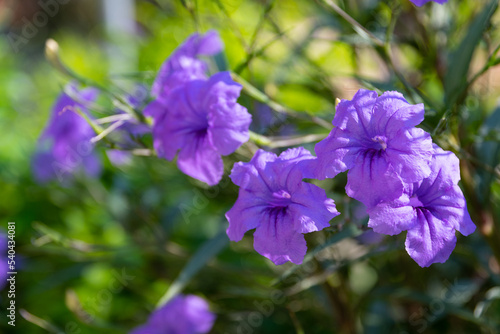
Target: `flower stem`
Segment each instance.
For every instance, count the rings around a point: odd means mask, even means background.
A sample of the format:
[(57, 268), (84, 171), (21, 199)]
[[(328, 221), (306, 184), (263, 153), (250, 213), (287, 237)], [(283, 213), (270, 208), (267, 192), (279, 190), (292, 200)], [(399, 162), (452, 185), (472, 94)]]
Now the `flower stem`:
[(329, 130), (333, 128), (330, 123), (318, 117), (309, 115), (306, 113), (301, 113), (291, 109), (285, 107), (278, 103), (274, 101), (264, 93), (259, 90), (251, 84), (236, 73), (232, 72), (231, 75), (233, 80), (237, 82), (243, 86), (243, 90), (251, 97), (260, 102), (267, 105), (272, 109), (279, 113), (283, 113), (296, 118), (309, 120), (318, 125)]
[(130, 114), (135, 118), (144, 124), (146, 120), (143, 114), (133, 107), (124, 99), (120, 96), (112, 92), (106, 87), (92, 80), (86, 78), (79, 75), (73, 71), (63, 63), (60, 57), (59, 50), (59, 46), (57, 42), (52, 39), (48, 39), (46, 42), (45, 54), (47, 59), (53, 66), (56, 69), (63, 74), (74, 79), (83, 84), (87, 86), (95, 87), (107, 94), (120, 103), (124, 111)]
[(372, 40), (374, 44), (380, 47), (384, 47), (384, 42), (381, 40), (362, 25), (352, 17), (343, 10), (336, 4), (331, 0), (320, 0), (323, 4), (330, 8), (352, 25), (355, 30), (359, 33), (362, 32), (368, 36)]

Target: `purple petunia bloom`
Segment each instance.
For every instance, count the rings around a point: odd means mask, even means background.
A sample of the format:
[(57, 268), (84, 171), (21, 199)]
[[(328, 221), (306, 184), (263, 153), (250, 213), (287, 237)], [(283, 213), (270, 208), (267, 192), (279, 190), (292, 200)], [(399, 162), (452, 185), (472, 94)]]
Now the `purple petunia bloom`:
[(178, 295), (166, 304), (152, 313), (147, 323), (133, 330), (130, 334), (201, 334), (208, 333), (211, 329), (215, 320), (215, 315), (209, 309), (207, 302), (201, 298), (193, 295), (185, 295), (187, 296)]
[(361, 89), (355, 95), (351, 101), (343, 100), (338, 104), (333, 122), (334, 128), (327, 138), (318, 143), (315, 147), (317, 157), (315, 175), (320, 179), (327, 177), (331, 178), (342, 172), (349, 170), (346, 191), (349, 196), (360, 201), (368, 207), (374, 206), (381, 201), (393, 200), (402, 195), (404, 183), (418, 182), (430, 174), (429, 162), (432, 156), (432, 141), (429, 133), (414, 127), (422, 122), (424, 117), (424, 109), (422, 104), (416, 105), (410, 105), (399, 92), (387, 92), (380, 96), (376, 92)]
[(449, 0), (409, 0), (417, 6), (419, 6), (419, 7), (427, 3), (432, 1), (437, 3), (442, 4), (446, 3)]
[(85, 119), (76, 112), (76, 107), (91, 118), (84, 105), (93, 101), (97, 98), (98, 91), (93, 88), (89, 88), (78, 91), (75, 86), (70, 84), (66, 89), (70, 91), (77, 97), (78, 102), (65, 93), (62, 93), (54, 106), (52, 115), (46, 127), (39, 140), (37, 152), (33, 159), (33, 170), (35, 178), (39, 183), (44, 183), (56, 178), (60, 181), (65, 181), (79, 169), (83, 169), (90, 176), (98, 176), (101, 170), (101, 165), (99, 159), (93, 152), (93, 145), (90, 141), (95, 134), (95, 132)]
[(294, 148), (283, 152), (278, 158), (274, 153), (258, 150), (249, 163), (238, 162), (234, 166), (230, 176), (233, 182), (240, 187), (238, 198), (235, 204), (226, 214), (229, 224), (227, 234), (232, 241), (238, 241), (242, 239), (246, 231), (255, 228), (254, 239), (254, 247), (257, 252), (271, 260), (277, 265), (290, 261), (296, 264), (301, 264), (308, 248), (303, 234), (324, 229), (329, 226), (329, 221), (339, 214), (333, 200), (327, 198), (324, 190), (312, 184), (303, 181), (303, 162), (315, 159), (305, 148)]
[(422, 267), (426, 267), (434, 263), (442, 263), (446, 261), (455, 247), (456, 241), (455, 230), (466, 236), (474, 232), (475, 226), (468, 213), (464, 196), (461, 190), (457, 184), (460, 179), (459, 162), (458, 158), (451, 152), (444, 151), (434, 144), (434, 155), (431, 164), (431, 174), (423, 180), (415, 183), (406, 185), (403, 195), (395, 201), (383, 203), (367, 210), (370, 216), (369, 224), (376, 232), (391, 235), (398, 234), (407, 229), (406, 248), (409, 255)]
[(221, 156), (230, 154), (249, 139), (249, 126), (251, 122), (251, 116), (244, 107), (237, 103), (242, 86), (232, 81), (229, 72), (221, 72), (214, 75), (209, 80), (193, 80), (173, 90), (167, 97), (164, 113), (153, 115), (154, 119), (153, 132), (154, 146), (158, 156), (172, 161), (179, 150), (177, 162), (179, 169), (186, 174), (210, 185), (216, 185), (223, 176), (223, 162)]
[(189, 81), (199, 79), (207, 79), (208, 64), (203, 60), (199, 56), (210, 56), (221, 52), (223, 48), (223, 44), (217, 32), (212, 30), (203, 35), (196, 33), (192, 34), (184, 43), (177, 48), (161, 67), (152, 87), (152, 95), (159, 99), (164, 99), (172, 89)]

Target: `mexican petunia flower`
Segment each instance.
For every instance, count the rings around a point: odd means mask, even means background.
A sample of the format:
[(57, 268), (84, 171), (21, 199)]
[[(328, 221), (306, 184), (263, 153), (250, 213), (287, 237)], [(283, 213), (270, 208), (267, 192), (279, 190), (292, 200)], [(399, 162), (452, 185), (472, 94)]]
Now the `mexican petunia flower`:
[(403, 195), (395, 201), (382, 203), (368, 210), (370, 218), (368, 225), (373, 228), (375, 232), (391, 235), (398, 234), (407, 229), (406, 248), (409, 255), (422, 267), (426, 267), (434, 263), (442, 263), (446, 261), (455, 247), (456, 241), (455, 230), (466, 236), (474, 232), (475, 226), (468, 213), (464, 196), (461, 190), (457, 184), (460, 179), (459, 162), (458, 158), (451, 152), (444, 151), (434, 144), (434, 153), (431, 165), (431, 174), (423, 180), (415, 183), (406, 185)]
[(248, 230), (255, 228), (254, 237), (254, 248), (260, 254), (268, 258), (277, 265), (290, 261), (296, 264), (301, 264), (308, 248), (303, 234), (324, 229), (329, 226), (329, 221), (339, 214), (333, 200), (327, 198), (324, 190), (312, 184), (302, 181), (304, 161), (315, 159), (305, 148), (294, 148), (277, 155), (259, 149), (249, 163), (238, 162), (234, 165), (230, 177), (234, 183), (240, 187), (238, 198), (235, 204), (226, 214), (229, 224), (227, 234), (231, 241), (240, 241)]
[(169, 95), (166, 102), (166, 112), (154, 116), (153, 134), (155, 150), (159, 156), (172, 161), (179, 150), (177, 162), (179, 169), (186, 174), (210, 185), (216, 185), (223, 176), (223, 162), (221, 156), (234, 152), (238, 147), (249, 139), (249, 126), (251, 122), (251, 117), (246, 108), (237, 103), (242, 86), (232, 81), (229, 72), (221, 72), (214, 75), (209, 80), (193, 80), (174, 90)]
[(133, 330), (130, 334), (201, 334), (208, 333), (212, 327), (216, 317), (209, 309), (207, 302), (203, 299), (197, 296), (191, 295), (178, 295), (166, 304), (152, 313), (147, 323)]
[(442, 4), (446, 3), (449, 0), (409, 0), (417, 6), (422, 6), (427, 3), (432, 1), (437, 3)]
[(360, 201), (368, 207), (375, 205), (381, 201), (392, 200), (401, 196), (404, 184), (420, 181), (430, 174), (429, 162), (432, 156), (432, 141), (429, 134), (415, 126), (422, 122), (424, 117), (424, 109), (422, 104), (410, 105), (399, 92), (387, 92), (380, 96), (376, 92), (360, 89), (351, 100), (343, 100), (338, 104), (333, 122), (334, 128), (327, 138), (318, 143), (315, 147), (316, 154), (318, 158), (315, 164), (315, 177), (321, 179), (326, 177), (331, 178), (342, 172), (349, 170), (346, 191), (349, 196)]
[(44, 131), (39, 139), (37, 152), (35, 154), (33, 160), (33, 170), (35, 178), (39, 183), (44, 183), (56, 178), (60, 181), (65, 181), (78, 170), (82, 169), (90, 176), (98, 176), (101, 170), (101, 165), (99, 159), (93, 152), (93, 145), (90, 141), (93, 136), (95, 136), (95, 132), (85, 119), (76, 112), (77, 108), (89, 117), (91, 117), (84, 105), (95, 100), (99, 91), (93, 88), (88, 88), (78, 91), (75, 86), (70, 84), (66, 89), (72, 92), (72, 95), (77, 96), (76, 101), (65, 93), (62, 93), (54, 106), (52, 115)]

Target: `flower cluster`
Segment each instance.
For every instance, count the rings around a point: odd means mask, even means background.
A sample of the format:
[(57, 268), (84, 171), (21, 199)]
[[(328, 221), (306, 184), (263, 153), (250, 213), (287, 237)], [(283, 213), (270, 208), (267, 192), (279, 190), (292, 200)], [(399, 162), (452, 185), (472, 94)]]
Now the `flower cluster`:
[[(339, 215), (334, 202), (323, 189), (303, 180), (332, 178), (343, 172), (347, 172), (346, 194), (364, 204), (369, 217), (368, 226), (378, 233), (392, 235), (407, 231), (406, 251), (422, 267), (447, 260), (456, 245), (456, 231), (468, 236), (476, 229), (467, 210), (465, 198), (458, 184), (460, 177), (459, 160), (453, 153), (444, 151), (432, 142), (430, 134), (417, 127), (424, 119), (423, 104), (410, 105), (399, 92), (386, 92), (379, 96), (377, 92), (360, 89), (351, 100), (343, 100), (338, 104), (333, 122), (334, 128), (327, 137), (315, 145), (316, 157), (302, 147), (288, 149), (279, 155), (259, 149), (249, 162), (236, 162), (229, 177), (240, 189), (234, 205), (225, 215), (229, 223), (226, 233), (231, 241), (240, 241), (246, 232), (254, 229), (254, 249), (277, 265), (289, 262), (301, 264), (308, 249), (304, 234), (325, 229), (333, 218)], [(222, 51), (223, 45), (217, 33), (212, 30), (204, 35), (193, 34), (163, 64), (151, 89), (152, 100), (144, 110), (144, 115), (152, 118), (152, 129), (118, 109), (112, 119), (118, 121), (108, 128), (120, 140), (112, 146), (122, 149), (134, 148), (137, 138), (151, 131), (156, 155), (171, 161), (177, 157), (177, 165), (182, 172), (211, 186), (220, 182), (224, 171), (223, 156), (233, 153), (249, 139), (249, 128), (252, 118), (247, 109), (237, 102), (243, 87), (234, 81), (229, 72), (219, 72), (209, 76), (209, 66), (203, 56), (212, 56)], [(50, 122), (41, 136), (33, 167), (36, 179), (42, 183), (83, 169), (88, 175), (99, 175), (101, 166), (94, 152), (91, 140), (95, 134), (87, 119), (94, 119), (85, 106), (96, 99), (98, 90), (91, 88), (78, 91), (74, 85), (69, 85), (56, 103)], [(195, 296), (178, 296), (152, 314), (147, 323), (134, 330), (131, 334), (179, 333), (186, 334), (207, 333), (212, 328), (215, 317), (204, 300)], [(142, 90), (127, 97), (129, 106), (140, 109), (148, 94)], [(128, 158), (130, 154), (110, 149), (107, 156), (117, 164)], [(419, 6), (428, 1), (411, 1)]]
[(410, 105), (399, 92), (387, 92), (379, 96), (375, 91), (359, 90), (351, 101), (344, 100), (339, 103), (333, 122), (334, 128), (328, 137), (316, 145), (315, 150), (318, 158), (311, 165), (317, 178), (333, 177), (339, 173), (348, 170), (346, 193), (366, 205), (370, 217), (369, 226), (379, 233), (393, 235), (408, 230), (406, 248), (411, 257), (421, 266), (428, 266), (433, 263), (446, 261), (455, 245), (455, 229), (467, 236), (474, 231), (475, 227), (468, 214), (464, 197), (457, 184), (460, 178), (458, 159), (450, 152), (445, 152), (433, 143), (429, 134), (415, 126), (421, 123), (424, 117), (423, 105)]
[(215, 315), (209, 309), (207, 302), (201, 298), (193, 295), (178, 295), (171, 300), (166, 304), (152, 313), (147, 323), (133, 330), (130, 334), (201, 334), (208, 333), (211, 329), (215, 320)]

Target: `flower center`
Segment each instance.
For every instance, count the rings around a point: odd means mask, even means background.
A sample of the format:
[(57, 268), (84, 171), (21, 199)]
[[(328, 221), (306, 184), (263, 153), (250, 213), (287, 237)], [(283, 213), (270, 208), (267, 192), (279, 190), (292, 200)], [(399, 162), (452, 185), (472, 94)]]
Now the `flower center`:
[(290, 202), (291, 197), (290, 193), (285, 190), (278, 190), (280, 191), (273, 192), (272, 195), (273, 198), (271, 203), (273, 207), (287, 207)]
[(409, 204), (413, 207), (415, 208), (420, 207), (424, 207), (424, 205), (418, 198), (418, 196), (414, 195), (414, 196), (410, 198), (410, 200)]
[(371, 140), (379, 144), (381, 149), (385, 151), (387, 147), (387, 138), (384, 136), (380, 136), (378, 135), (374, 137)]

